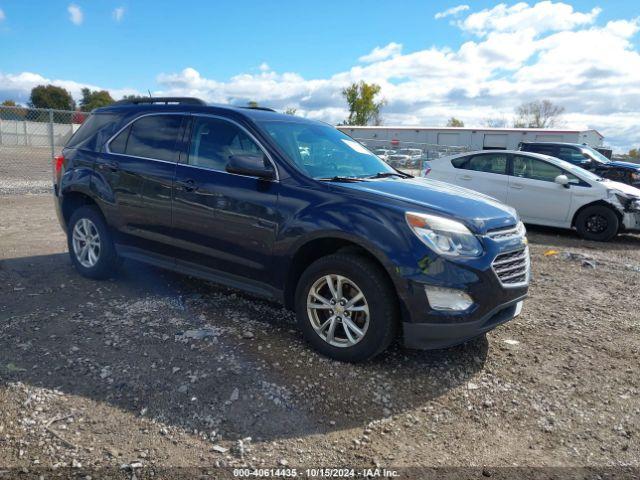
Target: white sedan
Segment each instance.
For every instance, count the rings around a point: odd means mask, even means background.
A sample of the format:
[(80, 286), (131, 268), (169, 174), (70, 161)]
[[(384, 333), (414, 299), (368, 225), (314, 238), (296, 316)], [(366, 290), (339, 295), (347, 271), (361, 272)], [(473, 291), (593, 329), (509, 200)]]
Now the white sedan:
[(495, 150), (470, 152), (433, 160), (425, 171), (428, 177), (468, 188), (493, 197), (515, 208), (525, 223), (565, 228), (575, 228), (583, 238), (602, 241), (608, 241), (621, 231), (640, 231), (640, 189), (622, 183), (606, 180), (586, 170), (554, 157), (519, 151)]

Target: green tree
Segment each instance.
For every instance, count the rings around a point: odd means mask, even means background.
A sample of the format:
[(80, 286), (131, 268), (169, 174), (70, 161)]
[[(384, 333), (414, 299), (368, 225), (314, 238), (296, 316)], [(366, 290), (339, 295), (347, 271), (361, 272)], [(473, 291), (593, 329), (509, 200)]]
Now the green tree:
[(628, 153), (629, 157), (633, 158), (634, 159), (639, 159), (640, 157), (640, 153), (638, 149), (636, 148), (632, 148), (634, 149), (630, 149)]
[(372, 124), (377, 125), (381, 125), (382, 121), (380, 114), (380, 110), (386, 104), (385, 100), (376, 101), (376, 97), (382, 88), (376, 84), (369, 84), (363, 81), (351, 84), (348, 88), (343, 89), (342, 94), (345, 98), (347, 102), (349, 110), (349, 116), (344, 123), (347, 125), (367, 125)]
[(250, 101), (246, 103), (249, 108), (257, 108), (259, 106), (258, 102), (254, 101)]
[(297, 109), (293, 107), (289, 107), (285, 109), (284, 114), (291, 115), (296, 115)]
[(29, 105), (35, 108), (47, 108), (65, 110), (73, 110), (75, 107), (75, 103), (70, 93), (66, 89), (52, 85), (40, 85), (32, 88)]
[(7, 99), (8, 100), (3, 101), (1, 105), (4, 106), (14, 107), (17, 106), (15, 101)]
[(547, 100), (536, 101), (524, 103), (515, 109), (516, 117), (514, 123), (514, 127), (519, 128), (550, 128), (558, 125), (560, 121), (560, 117), (564, 112), (564, 107), (558, 106)]
[(464, 127), (464, 122), (454, 117), (451, 117), (448, 121), (446, 126), (449, 127)]
[(104, 90), (99, 90), (93, 91), (88, 88), (83, 88), (81, 91), (82, 95), (82, 99), (80, 101), (80, 109), (85, 112), (89, 112), (97, 108), (103, 107), (115, 103), (108, 91)]

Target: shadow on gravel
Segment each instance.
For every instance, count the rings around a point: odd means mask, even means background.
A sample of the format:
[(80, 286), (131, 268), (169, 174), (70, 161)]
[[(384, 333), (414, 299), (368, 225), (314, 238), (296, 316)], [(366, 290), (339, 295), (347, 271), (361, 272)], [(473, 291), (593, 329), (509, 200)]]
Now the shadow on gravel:
[(331, 361), (316, 354), (303, 341), (295, 326), (293, 314), (274, 304), (255, 299), (202, 282), (128, 261), (116, 279), (100, 282), (83, 279), (72, 269), (67, 255), (59, 254), (3, 260), (0, 267), (0, 383), (19, 382), (88, 398), (169, 425), (200, 432), (213, 441), (234, 440), (250, 436), (256, 441), (295, 437), (365, 426), (370, 422), (419, 408), (451, 389), (464, 385), (484, 366), (489, 345), (485, 337), (445, 350), (424, 352), (406, 350), (397, 345), (368, 364), (352, 365)]

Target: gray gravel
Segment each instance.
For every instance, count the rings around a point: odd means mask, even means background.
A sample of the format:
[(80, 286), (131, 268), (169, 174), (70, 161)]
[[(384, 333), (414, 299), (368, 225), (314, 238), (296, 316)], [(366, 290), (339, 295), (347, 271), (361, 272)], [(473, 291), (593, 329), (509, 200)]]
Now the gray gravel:
[(530, 232), (534, 274), (531, 295), (520, 318), (468, 344), (445, 350), (426, 352), (404, 350), (397, 345), (371, 363), (350, 366), (323, 358), (308, 348), (295, 327), (294, 316), (282, 307), (195, 280), (128, 261), (115, 280), (92, 282), (78, 276), (71, 267), (48, 195), (3, 196), (0, 210), (0, 467), (34, 470), (43, 467), (68, 468), (84, 471), (105, 467), (128, 473), (183, 466), (201, 469), (219, 466), (307, 467), (336, 466), (407, 468), (450, 466), (504, 467), (509, 466), (640, 466), (639, 337), (640, 237), (627, 235), (607, 245), (581, 241), (570, 233), (544, 229)]

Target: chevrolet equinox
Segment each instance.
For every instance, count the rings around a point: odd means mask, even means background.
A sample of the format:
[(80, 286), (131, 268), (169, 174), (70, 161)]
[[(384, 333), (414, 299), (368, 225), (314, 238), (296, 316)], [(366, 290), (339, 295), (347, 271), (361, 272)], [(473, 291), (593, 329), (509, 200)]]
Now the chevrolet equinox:
[(55, 204), (59, 220), (67, 235), (71, 260), (81, 275), (96, 279), (108, 277), (121, 259), (131, 259), (195, 276), (277, 301), (294, 310), (303, 336), (321, 353), (342, 361), (364, 361), (385, 350), (399, 333), (409, 348), (444, 348), (478, 336), (519, 315), (528, 288), (530, 269), (525, 229), (514, 210), (489, 197), (444, 183), (413, 177), (392, 168), (360, 144), (330, 125), (266, 109), (209, 105), (195, 98), (169, 98), (130, 99), (94, 111), (53, 162)]

